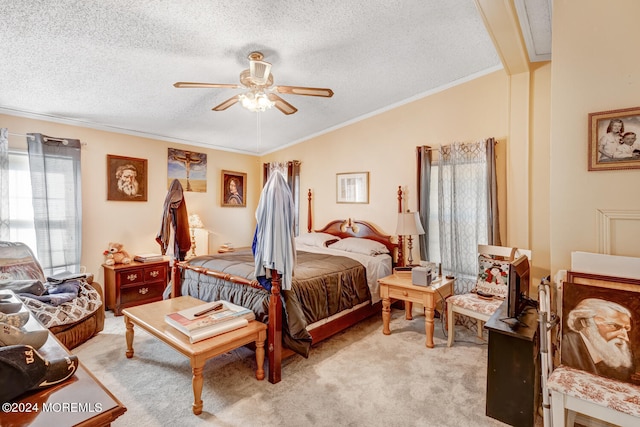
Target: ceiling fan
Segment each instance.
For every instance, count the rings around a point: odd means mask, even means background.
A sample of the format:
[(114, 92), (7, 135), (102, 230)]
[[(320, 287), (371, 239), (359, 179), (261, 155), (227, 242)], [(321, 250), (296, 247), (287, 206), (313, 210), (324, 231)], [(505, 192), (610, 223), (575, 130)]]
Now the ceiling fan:
[(248, 55), (250, 67), (240, 73), (240, 84), (228, 84), (185, 82), (176, 82), (173, 87), (180, 88), (219, 88), (248, 89), (244, 93), (236, 95), (213, 107), (212, 111), (222, 111), (239, 102), (244, 107), (252, 111), (263, 111), (274, 106), (286, 115), (294, 114), (297, 109), (275, 93), (297, 95), (327, 97), (333, 97), (332, 89), (294, 86), (273, 86), (273, 74), (271, 74), (271, 64), (263, 60), (265, 56), (260, 52), (253, 52)]

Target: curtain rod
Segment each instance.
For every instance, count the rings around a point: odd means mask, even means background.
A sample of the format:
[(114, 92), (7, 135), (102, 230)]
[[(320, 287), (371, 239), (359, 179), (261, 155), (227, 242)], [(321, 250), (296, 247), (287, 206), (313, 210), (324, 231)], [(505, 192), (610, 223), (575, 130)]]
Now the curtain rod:
[[(441, 145), (436, 148), (432, 148), (428, 146), (424, 145), (420, 146), (423, 147), (428, 151), (437, 151), (437, 152), (441, 151), (440, 148), (444, 145)], [(497, 140), (495, 140), (495, 144), (497, 145), (499, 141)], [(487, 138), (481, 141), (485, 141), (490, 138)], [(445, 144), (445, 146), (451, 145), (449, 144)], [(478, 142), (480, 141), (475, 141)]]
[[(65, 146), (68, 142), (68, 140), (63, 138), (45, 137), (44, 138), (46, 141), (50, 141), (63, 143)], [(13, 136), (25, 137), (30, 139), (34, 139), (32, 135), (23, 134), (12, 132), (8, 132), (8, 135)], [(81, 142), (82, 147), (87, 145), (87, 143), (85, 142)]]

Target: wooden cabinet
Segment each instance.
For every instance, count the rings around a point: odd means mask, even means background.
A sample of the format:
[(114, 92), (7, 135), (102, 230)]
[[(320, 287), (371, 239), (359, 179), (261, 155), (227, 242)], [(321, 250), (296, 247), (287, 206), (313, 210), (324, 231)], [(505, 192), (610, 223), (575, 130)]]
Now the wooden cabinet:
[(512, 328), (500, 319), (507, 317), (506, 301), (501, 307), (486, 323), (485, 327), (489, 332), (486, 410), (486, 415), (513, 426), (534, 427), (537, 410), (540, 400), (540, 367), (538, 327), (538, 320), (537, 311), (531, 308), (520, 317), (520, 325)]
[(134, 306), (160, 300), (168, 282), (169, 264), (167, 260), (152, 262), (133, 262), (129, 264), (104, 265), (106, 304), (108, 309), (112, 309), (115, 315), (120, 315), (123, 308)]

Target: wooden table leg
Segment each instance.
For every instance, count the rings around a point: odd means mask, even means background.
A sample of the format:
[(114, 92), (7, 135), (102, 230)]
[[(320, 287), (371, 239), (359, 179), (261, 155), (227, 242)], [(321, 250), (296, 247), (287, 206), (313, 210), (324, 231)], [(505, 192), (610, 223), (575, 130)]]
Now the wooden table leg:
[(263, 380), (265, 377), (264, 365), (265, 355), (265, 351), (264, 344), (265, 346), (266, 333), (263, 331), (261, 331), (258, 336), (258, 338), (255, 343), (256, 347), (256, 361), (257, 365), (256, 374), (256, 378), (259, 380)]
[(125, 353), (127, 358), (132, 358), (134, 354), (133, 344), (134, 332), (134, 325), (131, 321), (128, 316), (124, 315), (124, 319), (126, 330), (126, 342), (127, 348)]
[(390, 334), (390, 329), (389, 327), (391, 314), (390, 305), (390, 298), (383, 298), (382, 301), (382, 310), (383, 330), (383, 334), (388, 335)]
[(412, 313), (412, 307), (413, 303), (409, 301), (406, 301), (404, 302), (405, 306), (405, 319), (408, 320), (413, 320)]
[(194, 397), (194, 402), (192, 406), (193, 413), (196, 415), (202, 414), (203, 402), (201, 399), (203, 384), (203, 374), (202, 376), (205, 360), (201, 361), (191, 360), (192, 367), (192, 371), (193, 375), (192, 380), (192, 385)]
[(434, 333), (434, 308), (425, 307), (425, 319), (426, 341), (426, 347), (430, 348), (434, 347), (433, 337)]

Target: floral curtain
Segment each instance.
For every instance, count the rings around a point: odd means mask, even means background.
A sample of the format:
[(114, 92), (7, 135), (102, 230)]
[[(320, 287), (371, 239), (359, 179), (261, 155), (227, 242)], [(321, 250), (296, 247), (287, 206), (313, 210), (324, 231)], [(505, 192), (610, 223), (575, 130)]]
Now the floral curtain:
[(497, 208), (497, 195), (495, 171), (495, 140), (491, 138), (477, 143), (456, 143), (441, 147), (438, 171), (438, 205), (440, 250), (442, 269), (456, 276), (456, 293), (466, 293), (473, 287), (477, 273), (477, 244), (500, 245)]
[(54, 138), (31, 132), (27, 136), (28, 154), (33, 196), (34, 222), (36, 234), (38, 258), (46, 274), (49, 275), (64, 271), (75, 273), (80, 272), (82, 231), (81, 168), (81, 144), (79, 140)]

